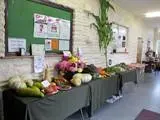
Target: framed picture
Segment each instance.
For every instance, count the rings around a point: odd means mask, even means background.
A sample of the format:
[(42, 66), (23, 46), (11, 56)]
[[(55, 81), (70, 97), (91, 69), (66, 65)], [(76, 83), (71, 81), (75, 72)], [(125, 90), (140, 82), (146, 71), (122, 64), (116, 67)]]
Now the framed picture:
[(129, 28), (125, 26), (117, 24), (118, 23), (113, 23), (112, 27), (113, 33), (113, 43), (112, 44), (113, 46), (112, 47), (114, 51), (116, 48), (116, 52), (127, 52), (126, 49), (127, 51), (128, 40), (128, 36)]

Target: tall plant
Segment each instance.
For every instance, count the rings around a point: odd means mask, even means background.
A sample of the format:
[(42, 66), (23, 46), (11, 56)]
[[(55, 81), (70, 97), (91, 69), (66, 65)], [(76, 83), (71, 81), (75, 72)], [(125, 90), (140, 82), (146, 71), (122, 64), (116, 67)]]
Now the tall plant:
[(92, 23), (92, 24), (96, 29), (99, 36), (99, 46), (100, 50), (104, 50), (105, 51), (106, 63), (106, 67), (107, 65), (107, 48), (110, 42), (111, 40), (112, 42), (113, 36), (112, 28), (112, 24), (113, 23), (109, 22), (108, 15), (110, 9), (112, 9), (114, 12), (114, 8), (110, 3), (111, 0), (99, 0), (100, 4), (100, 12), (99, 16), (96, 15), (92, 13), (89, 13), (95, 18), (96, 22), (97, 23)]

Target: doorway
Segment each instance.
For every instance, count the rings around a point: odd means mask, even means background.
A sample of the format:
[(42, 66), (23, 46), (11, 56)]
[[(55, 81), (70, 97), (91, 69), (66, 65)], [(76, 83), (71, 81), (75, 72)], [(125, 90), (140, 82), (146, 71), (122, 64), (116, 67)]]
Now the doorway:
[(137, 63), (142, 63), (142, 58), (143, 44), (143, 38), (142, 37), (138, 37), (138, 41), (137, 50)]
[(159, 58), (160, 56), (160, 40), (157, 40), (156, 45), (156, 53), (158, 56)]

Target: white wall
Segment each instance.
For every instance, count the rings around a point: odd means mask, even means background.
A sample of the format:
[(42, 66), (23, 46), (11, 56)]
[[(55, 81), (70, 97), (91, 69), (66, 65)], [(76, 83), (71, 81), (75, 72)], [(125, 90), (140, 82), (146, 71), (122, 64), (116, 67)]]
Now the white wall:
[[(113, 64), (117, 64), (121, 62), (130, 63), (135, 63), (136, 61), (137, 51), (138, 37), (142, 37), (144, 41), (142, 57), (144, 58), (144, 54), (146, 51), (146, 46), (147, 40), (153, 40), (154, 34), (153, 28), (149, 28), (147, 25), (146, 26), (142, 20), (135, 16), (131, 13), (121, 8), (115, 4), (114, 5), (116, 9), (114, 10), (117, 12), (111, 12), (110, 15), (110, 21), (112, 21), (124, 26), (128, 27), (129, 29), (128, 47), (128, 54), (109, 54), (109, 59), (110, 57), (113, 61)], [(153, 47), (152, 45), (151, 47)]]
[[(94, 19), (83, 10), (87, 10), (96, 14), (100, 13), (99, 12), (99, 4), (98, 0), (57, 0), (57, 3), (60, 4), (70, 7), (74, 9), (74, 18), (73, 25), (74, 23), (73, 41), (73, 47), (75, 52), (78, 46), (79, 47), (81, 48), (84, 56), (84, 58), (88, 63), (89, 64), (93, 63), (95, 65), (104, 67), (105, 65), (105, 59), (104, 54), (99, 51), (98, 44), (98, 37), (95, 29), (91, 28), (90, 29), (90, 24), (94, 22)], [(121, 54), (109, 55), (112, 59), (114, 63), (114, 64), (122, 62), (130, 63), (132, 62), (136, 62), (137, 42), (137, 37), (142, 36), (146, 42), (147, 39), (152, 39), (152, 29), (148, 28), (147, 26), (143, 24), (143, 22), (135, 17), (130, 13), (122, 9), (116, 5), (115, 4), (116, 9), (116, 13), (111, 13), (110, 17), (111, 21), (114, 21), (118, 23), (126, 26), (129, 27), (129, 36), (128, 49), (129, 53), (127, 54)], [(11, 76), (21, 74), (33, 73), (33, 58), (18, 58), (10, 59), (6, 58), (4, 59), (0, 59), (0, 79), (1, 81), (6, 80)], [(5, 51), (4, 42), (4, 22), (5, 24), (4, 17), (4, 0), (0, 0), (0, 56), (4, 56), (4, 49)], [(54, 66), (60, 59), (60, 57), (47, 57), (45, 62), (51, 66)]]

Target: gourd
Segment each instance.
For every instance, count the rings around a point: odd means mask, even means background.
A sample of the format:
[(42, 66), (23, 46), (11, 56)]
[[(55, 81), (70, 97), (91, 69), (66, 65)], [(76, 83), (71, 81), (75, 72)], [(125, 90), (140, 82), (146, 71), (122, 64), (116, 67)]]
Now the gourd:
[(43, 86), (41, 82), (34, 82), (33, 86), (35, 86), (39, 88), (39, 89), (43, 89)]
[(71, 83), (76, 86), (80, 86), (81, 84), (81, 79), (79, 78), (73, 78), (72, 80), (71, 78)]
[(17, 94), (20, 96), (24, 97), (28, 96), (26, 97), (44, 97), (44, 94), (36, 87), (34, 86), (30, 88), (22, 88), (17, 90)]
[(71, 80), (71, 83), (75, 85), (76, 86), (80, 86), (82, 82), (83, 83), (87, 83), (92, 80), (92, 76), (90, 74), (86, 74), (78, 73), (74, 75)]
[(80, 86), (82, 82), (81, 83), (82, 74), (78, 73), (74, 75), (73, 76), (71, 80), (71, 83), (76, 86)]
[(82, 78), (81, 79), (82, 83), (87, 83), (91, 81), (92, 80), (92, 76), (89, 74), (82, 74)]

